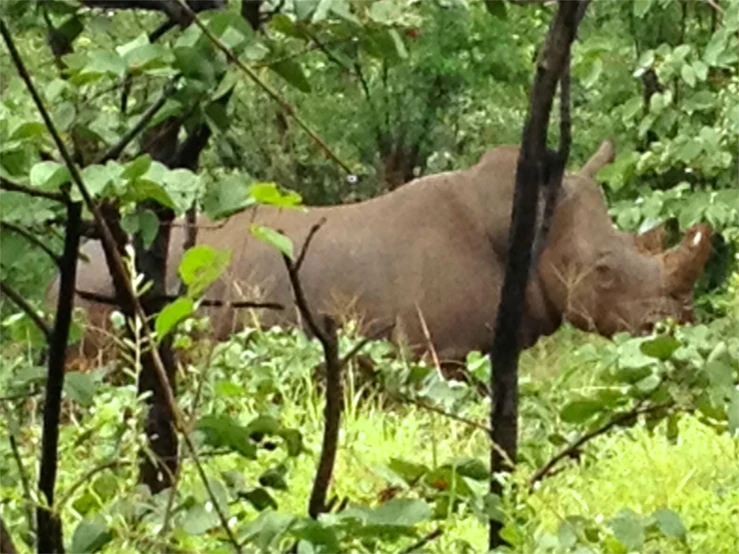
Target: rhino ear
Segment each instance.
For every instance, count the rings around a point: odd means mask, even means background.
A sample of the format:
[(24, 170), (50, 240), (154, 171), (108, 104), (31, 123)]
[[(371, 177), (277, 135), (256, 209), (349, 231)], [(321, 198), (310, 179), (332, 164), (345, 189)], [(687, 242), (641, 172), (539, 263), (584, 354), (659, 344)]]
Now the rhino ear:
[(590, 179), (594, 179), (597, 173), (604, 167), (612, 163), (615, 158), (615, 145), (610, 139), (602, 142), (596, 152), (581, 169), (579, 174)]
[(664, 248), (665, 224), (663, 223), (650, 230), (643, 233), (632, 235), (634, 243), (638, 251), (645, 254), (655, 255), (663, 252)]

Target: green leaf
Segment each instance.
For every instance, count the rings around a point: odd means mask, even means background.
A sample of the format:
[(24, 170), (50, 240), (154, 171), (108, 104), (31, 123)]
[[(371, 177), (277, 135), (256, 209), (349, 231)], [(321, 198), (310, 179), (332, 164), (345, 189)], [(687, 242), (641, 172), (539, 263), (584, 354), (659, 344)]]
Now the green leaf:
[(655, 0), (635, 0), (633, 3), (633, 14), (638, 18), (643, 18), (651, 8)]
[(261, 487), (259, 487), (249, 491), (238, 493), (238, 496), (246, 500), (258, 511), (262, 511), (268, 508), (277, 509), (278, 507), (277, 503), (267, 490)]
[(121, 176), (123, 179), (132, 180), (136, 179), (144, 175), (149, 169), (152, 163), (152, 159), (150, 155), (144, 154), (131, 161), (126, 164)]
[(697, 79), (696, 74), (694, 68), (690, 65), (684, 64), (681, 69), (681, 75), (683, 79), (690, 87), (694, 87)]
[(44, 136), (46, 132), (46, 126), (40, 122), (24, 122), (13, 131), (10, 137), (10, 141), (21, 140)]
[(603, 405), (602, 402), (593, 400), (576, 400), (570, 402), (563, 407), (560, 413), (560, 416), (563, 421), (570, 423), (581, 423), (588, 420), (603, 409)]
[(485, 6), (488, 12), (493, 16), (499, 19), (507, 19), (507, 13), (506, 4), (504, 0), (484, 0)]
[(255, 200), (251, 194), (246, 178), (242, 176), (232, 176), (225, 179), (216, 181), (213, 185), (208, 188), (203, 199), (203, 208), (208, 217), (215, 220), (227, 217), (236, 213), (251, 205), (255, 204)]
[(248, 435), (251, 436), (255, 434), (260, 435), (271, 435), (279, 433), (281, 427), (278, 420), (276, 418), (266, 415), (262, 415), (253, 419), (246, 427)]
[(288, 486), (284, 476), (286, 469), (284, 466), (276, 466), (269, 469), (260, 475), (258, 479), (259, 484), (264, 487), (268, 487), (277, 490), (287, 490)]
[(162, 340), (174, 327), (193, 313), (195, 307), (192, 298), (182, 297), (167, 305), (157, 316), (155, 324), (155, 329), (158, 339)]
[(83, 182), (92, 196), (96, 197), (102, 193), (107, 185), (113, 182), (118, 176), (118, 171), (112, 166), (108, 165), (104, 166), (100, 165), (89, 165), (82, 170), (81, 174)]
[(645, 537), (644, 527), (640, 517), (634, 512), (628, 509), (624, 509), (619, 511), (615, 518), (611, 519), (608, 524), (619, 542), (630, 551), (640, 551), (644, 545)]
[(200, 419), (197, 424), (196, 429), (204, 433), (206, 444), (216, 448), (222, 447), (231, 449), (249, 459), (256, 459), (257, 448), (248, 438), (248, 434), (246, 428), (240, 425), (227, 415), (220, 416), (205, 416)]
[(206, 245), (196, 245), (185, 252), (180, 263), (178, 271), (182, 280), (188, 287), (188, 293), (190, 297), (200, 296), (208, 287), (220, 277), (227, 268), (231, 260), (231, 251), (217, 250)]
[(36, 164), (32, 167), (29, 176), (31, 186), (38, 187), (47, 190), (57, 189), (62, 185), (70, 182), (70, 175), (66, 166), (52, 161), (44, 161)]
[(311, 92), (312, 88), (299, 63), (292, 59), (286, 58), (271, 64), (269, 67), (289, 84), (301, 91), (305, 93)]
[(478, 481), (487, 481), (490, 477), (490, 473), (485, 463), (477, 458), (465, 458), (457, 462), (456, 469), (457, 474)]
[(188, 535), (200, 535), (219, 526), (220, 522), (218, 515), (209, 502), (208, 505), (197, 504), (189, 509), (186, 514), (182, 523), (182, 527)]
[(646, 355), (663, 361), (669, 359), (672, 355), (681, 345), (680, 341), (674, 337), (669, 335), (662, 335), (646, 341), (641, 344), (640, 347), (641, 351)]
[(284, 429), (279, 432), (279, 435), (283, 438), (289, 456), (296, 457), (302, 453), (304, 449), (301, 432), (296, 429)]
[(319, 0), (318, 4), (311, 18), (311, 23), (317, 23), (324, 20), (331, 8), (331, 7), (335, 0)]
[(124, 76), (127, 68), (126, 64), (118, 53), (110, 50), (99, 50), (88, 53), (88, 62), (82, 70), (81, 74), (105, 74), (114, 76), (119, 78)]
[(83, 30), (83, 25), (78, 17), (73, 15), (64, 22), (56, 31), (63, 36), (70, 44), (76, 39)]
[(429, 471), (428, 467), (424, 465), (397, 458), (391, 458), (388, 466), (393, 472), (402, 477), (405, 482), (412, 486), (425, 474)]
[[(305, 519), (300, 522), (291, 530), (291, 534), (297, 539), (318, 546), (326, 547), (322, 550), (317, 550), (320, 552), (332, 553), (337, 552), (341, 552), (341, 546), (335, 530), (319, 521), (314, 521), (310, 519)], [(298, 552), (302, 554), (303, 550), (299, 547)]]
[(81, 405), (88, 406), (92, 404), (95, 393), (97, 389), (97, 385), (93, 379), (89, 374), (77, 372), (69, 372), (65, 374), (64, 386), (64, 390), (68, 398)]
[(67, 132), (74, 122), (76, 115), (76, 110), (74, 105), (72, 102), (66, 101), (58, 105), (54, 110), (53, 115), (53, 119), (58, 131), (63, 132)]
[(291, 191), (282, 192), (276, 183), (266, 182), (259, 182), (251, 185), (249, 191), (251, 195), (257, 203), (262, 204), (280, 207), (293, 207), (297, 206), (302, 202), (302, 198), (297, 192)]
[(708, 68), (706, 64), (699, 60), (698, 60), (693, 63), (692, 67), (695, 74), (698, 80), (703, 81), (707, 80), (708, 72)]
[(147, 179), (138, 179), (134, 180), (129, 190), (132, 195), (132, 201), (139, 202), (146, 200), (152, 200), (165, 207), (175, 209), (176, 206), (174, 201), (166, 189), (160, 183)]
[(70, 550), (76, 554), (91, 553), (96, 552), (113, 539), (113, 535), (109, 530), (102, 517), (98, 516), (93, 519), (83, 519), (77, 526), (73, 534)]
[(684, 106), (689, 112), (696, 111), (702, 111), (714, 108), (717, 104), (716, 96), (712, 92), (705, 90), (697, 92), (686, 99)]
[[(354, 509), (358, 512), (362, 513), (365, 525), (369, 526), (392, 527), (411, 527), (425, 520), (429, 519), (432, 515), (432, 511), (429, 505), (423, 500), (395, 498), (385, 503), (374, 509), (362, 508)], [(347, 510), (345, 513), (350, 512), (354, 510)]]
[(659, 530), (667, 537), (677, 539), (681, 541), (686, 541), (686, 529), (679, 515), (672, 510), (662, 508), (655, 511), (651, 516), (656, 520)]
[(215, 83), (215, 72), (213, 63), (200, 49), (190, 46), (179, 46), (174, 48), (175, 63), (172, 65), (181, 72), (185, 78), (201, 81), (208, 84)]
[(557, 535), (560, 548), (567, 550), (573, 548), (576, 544), (578, 539), (576, 530), (570, 521), (562, 521), (558, 528)]
[(253, 236), (278, 250), (289, 258), (294, 260), (293, 244), (290, 238), (268, 227), (256, 224), (252, 224), (250, 230)]
[(378, 0), (371, 4), (369, 11), (369, 17), (376, 22), (383, 24), (393, 24), (401, 17), (402, 13), (400, 6), (394, 0)]

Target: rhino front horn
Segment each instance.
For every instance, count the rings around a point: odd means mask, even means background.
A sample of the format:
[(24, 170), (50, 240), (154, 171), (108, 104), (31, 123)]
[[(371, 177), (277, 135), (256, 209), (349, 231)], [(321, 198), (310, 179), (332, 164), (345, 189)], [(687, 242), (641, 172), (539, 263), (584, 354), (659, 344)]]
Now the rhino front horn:
[(711, 251), (711, 227), (704, 223), (694, 225), (688, 230), (679, 245), (664, 254), (664, 264), (666, 279), (666, 288), (673, 293), (689, 293), (700, 275)]
[(609, 139), (602, 142), (596, 152), (580, 170), (580, 174), (588, 178), (593, 179), (600, 170), (614, 161), (615, 157), (615, 146), (612, 140)]

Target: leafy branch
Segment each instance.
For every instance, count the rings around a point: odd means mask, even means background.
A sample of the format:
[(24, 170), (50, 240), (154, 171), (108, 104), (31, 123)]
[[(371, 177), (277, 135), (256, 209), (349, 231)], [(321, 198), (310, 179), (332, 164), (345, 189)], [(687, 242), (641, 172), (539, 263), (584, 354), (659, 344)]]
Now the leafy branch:
[(309, 126), (305, 120), (300, 116), (294, 106), (287, 101), (281, 94), (259, 77), (255, 71), (240, 60), (231, 49), (224, 45), (207, 27), (187, 5), (184, 0), (176, 0), (193, 21), (216, 47), (226, 55), (229, 60), (233, 63), (273, 100), (277, 103), (285, 114), (293, 119), (309, 136), (326, 155), (349, 174), (353, 173), (351, 167), (345, 162), (332, 150), (321, 136)]
[[(139, 319), (143, 335), (150, 344), (154, 342), (147, 321), (146, 315), (139, 302), (132, 284), (128, 277), (114, 238), (109, 227), (98, 206), (84, 183), (79, 170), (71, 157), (38, 93), (20, 56), (4, 20), (0, 19), (0, 31), (11, 55), (14, 64), (33, 99), (70, 173), (71, 179), (78, 189), (86, 206), (91, 212), (97, 225), (101, 232), (102, 246), (111, 263), (110, 267), (114, 280), (119, 280), (125, 294), (124, 300), (132, 309), (133, 314)], [(197, 470), (229, 541), (237, 553), (241, 553), (241, 548), (213, 491), (201, 463), (198, 458), (196, 449), (189, 435), (181, 413), (178, 407), (157, 349), (149, 349), (156, 375), (163, 392), (165, 407), (168, 411), (175, 428), (180, 433), (192, 457)]]
[(617, 414), (610, 418), (608, 422), (603, 425), (584, 434), (576, 440), (564, 447), (554, 456), (536, 470), (529, 480), (529, 489), (532, 490), (536, 483), (542, 480), (553, 472), (558, 463), (565, 459), (577, 454), (586, 443), (606, 433), (615, 427), (633, 420), (640, 415), (656, 412), (673, 406), (673, 402), (647, 406), (643, 406), (643, 403), (639, 403), (632, 409), (622, 413)]

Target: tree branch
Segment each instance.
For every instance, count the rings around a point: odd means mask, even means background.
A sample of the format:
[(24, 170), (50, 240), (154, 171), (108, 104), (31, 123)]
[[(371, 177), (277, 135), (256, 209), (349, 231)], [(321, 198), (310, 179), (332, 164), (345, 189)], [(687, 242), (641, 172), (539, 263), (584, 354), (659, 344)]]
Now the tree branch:
[[(126, 270), (112, 234), (98, 206), (93, 199), (83, 181), (80, 173), (73, 161), (38, 93), (20, 56), (4, 21), (0, 18), (0, 31), (11, 55), (14, 64), (31, 95), (57, 147), (69, 170), (73, 182), (77, 187), (87, 207), (92, 213), (96, 223), (101, 232), (102, 247), (112, 263), (108, 264), (113, 277), (122, 280), (125, 297), (125, 301), (131, 304), (134, 314), (139, 320), (144, 337), (152, 344), (154, 343), (147, 321), (145, 313), (140, 304), (130, 281), (127, 277)], [(151, 349), (155, 370), (163, 391), (165, 404), (177, 431), (181, 433), (194, 462), (227, 537), (237, 553), (241, 553), (241, 548), (229, 525), (217, 499), (209, 485), (207, 477), (199, 461), (195, 447), (189, 435), (181, 413), (177, 405), (162, 362), (157, 349)]]
[(74, 289), (77, 267), (77, 256), (79, 248), (82, 205), (78, 202), (68, 203), (67, 225), (64, 248), (60, 263), (60, 281), (55, 324), (49, 347), (46, 393), (44, 401), (41, 454), (39, 466), (39, 489), (46, 498), (47, 506), (37, 507), (38, 543), (38, 552), (63, 552), (61, 519), (54, 511), (54, 493), (57, 469), (59, 430), (65, 359), (74, 300)]
[[(210, 299), (199, 299), (200, 305), (207, 307), (226, 307), (241, 309), (245, 308), (262, 309), (283, 310), (284, 306), (278, 303), (272, 302), (238, 301), (233, 302)], [(76, 288), (75, 293), (83, 299), (107, 305), (118, 306), (119, 304), (118, 300), (114, 297), (82, 290)], [(166, 302), (174, 302), (180, 297), (178, 295), (156, 295), (155, 299)]]
[[(539, 56), (518, 160), (505, 274), (499, 297), (500, 301), (496, 317), (493, 346), (489, 354), (492, 366), (491, 385), (493, 397), (490, 421), (491, 433), (491, 470), (490, 493), (497, 496), (502, 495), (502, 484), (494, 475), (502, 471), (510, 471), (517, 458), (518, 440), (518, 382), (519, 330), (523, 316), (525, 295), (532, 258), (532, 249), (536, 232), (540, 188), (559, 172), (559, 164), (563, 164), (562, 160), (551, 161), (546, 148), (547, 130), (557, 83), (569, 58), (570, 47), (576, 35), (580, 2), (561, 0)], [(493, 550), (507, 543), (501, 536), (502, 522), (490, 519), (489, 548)]]
[(14, 224), (2, 221), (0, 221), (0, 228), (4, 228), (21, 236), (31, 243), (45, 252), (54, 262), (59, 267), (59, 256), (44, 242), (28, 230)]
[(0, 292), (4, 295), (26, 314), (29, 318), (43, 334), (48, 342), (51, 338), (51, 330), (45, 321), (27, 301), (22, 295), (13, 289), (3, 281), (0, 279)]
[(281, 107), (283, 113), (292, 118), (309, 136), (326, 155), (349, 174), (353, 173), (351, 167), (339, 157), (317, 133), (299, 115), (293, 105), (288, 102), (283, 96), (259, 77), (256, 72), (245, 64), (208, 29), (198, 18), (194, 12), (185, 4), (184, 0), (176, 0), (192, 18), (194, 22), (215, 46), (225, 54), (229, 60), (233, 63), (243, 72), (260, 88)]
[(0, 176), (0, 190), (3, 190), (22, 193), (30, 196), (54, 201), (65, 204), (69, 201), (64, 194), (56, 192), (44, 191), (31, 187), (15, 183), (5, 178)]
[(340, 426), (342, 393), (341, 373), (342, 365), (339, 355), (339, 345), (335, 321), (328, 316), (324, 317), (323, 326), (319, 328), (307, 303), (299, 278), (298, 272), (305, 258), (306, 253), (315, 234), (325, 222), (324, 218), (310, 229), (296, 262), (292, 261), (288, 256), (283, 254), (283, 258), (294, 294), (296, 304), (309, 329), (318, 339), (323, 349), (326, 369), (326, 402), (324, 414), (324, 430), (321, 453), (309, 501), (308, 514), (315, 519), (327, 510), (326, 499), (332, 476), (337, 451)]
[(165, 83), (165, 88), (161, 95), (142, 115), (136, 124), (123, 135), (117, 143), (113, 145), (105, 152), (96, 159), (92, 164), (105, 164), (107, 161), (117, 159), (128, 145), (141, 133), (163, 106), (168, 98), (174, 92), (174, 85), (178, 77), (176, 77)]
[(671, 407), (673, 403), (668, 403), (643, 407), (639, 404), (631, 410), (614, 416), (605, 424), (598, 428), (590, 431), (571, 443), (564, 447), (554, 456), (536, 470), (529, 480), (529, 489), (532, 490), (535, 484), (543, 479), (552, 473), (556, 465), (561, 461), (577, 453), (585, 444), (593, 439), (606, 433), (613, 428), (641, 415), (654, 412), (663, 409)]

